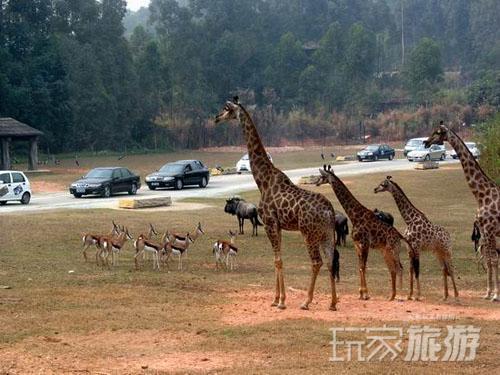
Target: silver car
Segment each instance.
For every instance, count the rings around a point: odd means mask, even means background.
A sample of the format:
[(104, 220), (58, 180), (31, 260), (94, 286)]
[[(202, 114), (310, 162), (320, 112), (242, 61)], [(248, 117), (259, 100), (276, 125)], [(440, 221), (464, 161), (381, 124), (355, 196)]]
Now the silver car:
[[(480, 151), (475, 142), (465, 142), (465, 144), (469, 150), (472, 154), (474, 158), (479, 158), (480, 154)], [(455, 150), (450, 151), (450, 155), (453, 159), (457, 159), (458, 157), (458, 156)]]
[(422, 145), (407, 154), (407, 159), (410, 161), (419, 161), (440, 160), (444, 160), (446, 157), (446, 150), (444, 145), (433, 145), (426, 149), (424, 145)]

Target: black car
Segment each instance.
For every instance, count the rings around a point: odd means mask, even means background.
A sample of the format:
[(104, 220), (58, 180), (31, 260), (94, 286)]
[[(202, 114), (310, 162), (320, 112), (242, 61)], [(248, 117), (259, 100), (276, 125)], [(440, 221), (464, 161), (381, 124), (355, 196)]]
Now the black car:
[(369, 160), (377, 161), (377, 160), (385, 158), (391, 161), (395, 156), (395, 150), (391, 147), (385, 144), (375, 144), (373, 145), (369, 145), (364, 149), (357, 153), (357, 157), (358, 161)]
[(172, 187), (179, 190), (188, 185), (197, 185), (202, 188), (206, 187), (209, 181), (210, 175), (208, 168), (199, 160), (182, 160), (166, 164), (157, 171), (145, 177), (146, 182), (150, 190), (163, 187)]
[(134, 195), (140, 187), (140, 177), (134, 174), (126, 168), (120, 167), (111, 167), (107, 168), (96, 168), (91, 170), (83, 177), (70, 185), (70, 193), (79, 198), (85, 195), (93, 194), (108, 197), (115, 193), (124, 192)]

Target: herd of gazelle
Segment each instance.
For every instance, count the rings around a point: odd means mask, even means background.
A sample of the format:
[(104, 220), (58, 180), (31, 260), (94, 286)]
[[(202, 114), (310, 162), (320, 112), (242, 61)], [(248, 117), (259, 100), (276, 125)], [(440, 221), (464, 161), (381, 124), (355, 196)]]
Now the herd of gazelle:
[[(168, 262), (171, 257), (176, 256), (178, 260), (178, 269), (182, 271), (182, 264), (183, 258), (187, 258), (187, 254), (191, 244), (195, 242), (197, 238), (205, 234), (200, 223), (198, 223), (192, 235), (188, 232), (184, 233), (172, 233), (167, 230), (161, 236), (160, 240), (155, 240), (154, 237), (159, 235), (154, 226), (150, 223), (147, 232), (139, 234), (132, 243), (135, 250), (134, 260), (136, 269), (139, 269), (139, 265), (140, 255), (145, 260), (147, 253), (151, 255), (154, 270), (160, 270), (162, 264), (168, 266)], [(119, 226), (112, 220), (112, 228), (109, 233), (105, 234), (84, 233), (82, 238), (84, 259), (88, 262), (87, 252), (90, 247), (95, 247), (96, 251), (95, 256), (97, 265), (106, 266), (109, 270), (110, 266), (108, 259), (111, 255), (111, 264), (116, 267), (118, 256), (127, 240), (134, 240), (127, 227)], [(238, 253), (238, 249), (235, 244), (236, 234), (229, 230), (230, 241), (218, 240), (213, 244), (213, 254), (215, 258), (216, 269), (218, 269), (223, 265), (228, 269), (233, 270), (235, 267), (235, 258)]]

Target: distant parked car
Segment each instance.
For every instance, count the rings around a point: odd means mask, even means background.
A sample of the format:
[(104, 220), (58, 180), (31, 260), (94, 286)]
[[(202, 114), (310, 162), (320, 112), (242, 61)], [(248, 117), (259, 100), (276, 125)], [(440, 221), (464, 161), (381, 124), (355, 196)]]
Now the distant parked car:
[(444, 146), (435, 144), (428, 148), (423, 145), (407, 154), (407, 159), (410, 161), (418, 161), (439, 160), (444, 160), (446, 157), (446, 150)]
[(202, 188), (206, 187), (210, 178), (210, 173), (207, 167), (200, 160), (179, 160), (179, 161), (168, 163), (161, 167), (158, 171), (146, 176), (146, 182), (150, 190), (154, 190), (157, 188), (172, 187), (179, 190), (188, 185), (197, 185)]
[(85, 176), (71, 184), (69, 189), (70, 193), (74, 195), (75, 198), (80, 198), (84, 195), (100, 195), (103, 197), (109, 197), (113, 194), (123, 192), (127, 192), (131, 195), (134, 195), (140, 187), (140, 177), (136, 175), (126, 168), (120, 167), (108, 167), (104, 168), (95, 168), (88, 172)]
[(421, 147), (428, 138), (426, 137), (422, 137), (420, 138), (413, 138), (409, 140), (408, 141), (405, 146), (404, 149), (404, 154), (405, 158), (407, 156), (409, 152), (416, 150), (416, 149)]
[[(251, 172), (250, 162), (248, 153), (244, 155), (243, 155), (241, 159), (237, 162), (236, 166), (236, 170), (238, 174), (242, 173), (243, 172)], [(268, 158), (272, 163), (273, 160), (270, 154), (268, 152), (267, 154)]]
[(9, 201), (19, 201), (23, 204), (28, 204), (30, 201), (32, 193), (31, 192), (30, 183), (28, 179), (24, 173), (20, 171), (16, 171), (0, 170), (0, 205), (5, 205)]
[[(480, 156), (480, 151), (477, 146), (475, 142), (465, 142), (465, 144), (475, 158), (479, 158)], [(450, 152), (450, 156), (454, 159), (457, 159), (458, 157), (455, 150), (454, 149)]]
[(377, 160), (385, 158), (391, 160), (395, 157), (395, 150), (391, 147), (385, 144), (375, 144), (373, 145), (369, 145), (364, 149), (357, 153), (357, 157), (358, 161), (369, 160), (377, 161)]

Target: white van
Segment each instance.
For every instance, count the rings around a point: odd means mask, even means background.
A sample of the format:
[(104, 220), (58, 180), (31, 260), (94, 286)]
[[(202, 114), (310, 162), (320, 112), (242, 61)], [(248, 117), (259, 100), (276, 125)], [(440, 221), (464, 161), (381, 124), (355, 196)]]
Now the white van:
[(31, 192), (30, 183), (28, 179), (24, 173), (20, 171), (16, 171), (0, 170), (0, 205), (5, 205), (9, 201), (19, 201), (23, 204), (28, 204), (30, 201), (32, 193)]
[[(236, 166), (236, 170), (239, 175), (243, 172), (251, 172), (249, 157), (248, 153), (244, 155), (243, 155), (241, 159), (237, 162)], [(271, 155), (268, 152), (267, 155), (270, 161), (273, 162)]]
[(423, 146), (424, 142), (424, 141), (428, 139), (428, 137), (423, 137), (419, 138), (415, 138), (408, 140), (404, 148), (404, 154), (405, 158), (407, 156), (409, 152), (413, 151)]

